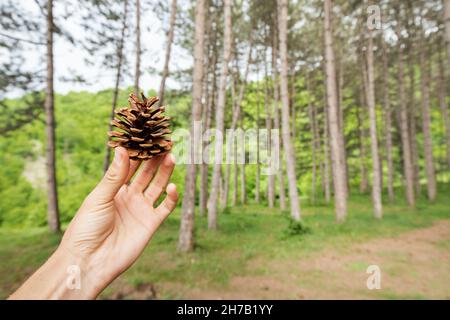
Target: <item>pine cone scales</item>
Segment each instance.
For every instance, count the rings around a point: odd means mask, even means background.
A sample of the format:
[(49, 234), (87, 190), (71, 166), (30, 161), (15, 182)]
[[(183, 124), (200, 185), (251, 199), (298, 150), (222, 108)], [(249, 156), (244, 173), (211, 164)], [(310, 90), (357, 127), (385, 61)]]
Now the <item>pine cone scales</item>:
[(141, 92), (142, 100), (132, 93), (128, 99), (129, 107), (125, 107), (115, 111), (116, 117), (111, 121), (111, 125), (120, 130), (107, 132), (112, 139), (107, 145), (114, 148), (120, 146), (127, 149), (130, 159), (137, 160), (143, 160), (150, 159), (155, 156), (164, 154), (171, 150), (172, 146), (172, 141), (167, 135), (171, 133), (170, 127), (170, 118), (164, 115), (165, 106), (158, 107), (156, 104), (159, 100), (156, 96), (148, 99)]

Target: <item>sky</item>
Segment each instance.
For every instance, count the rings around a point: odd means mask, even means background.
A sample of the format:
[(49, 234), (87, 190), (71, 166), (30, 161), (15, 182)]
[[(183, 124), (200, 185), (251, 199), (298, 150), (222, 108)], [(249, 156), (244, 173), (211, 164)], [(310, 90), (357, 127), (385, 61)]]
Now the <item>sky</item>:
[[(84, 59), (89, 56), (83, 48), (75, 46), (62, 37), (55, 36), (54, 51), (54, 62), (55, 70), (54, 81), (55, 92), (63, 94), (72, 91), (87, 91), (94, 92), (114, 86), (115, 72), (102, 67), (100, 57), (93, 66), (86, 63)], [(158, 90), (161, 78), (159, 74), (163, 67), (166, 44), (166, 33), (163, 29), (162, 23), (167, 23), (167, 21), (162, 22), (161, 17), (157, 17), (155, 12), (147, 5), (141, 12), (141, 37), (143, 53), (141, 60), (141, 71), (140, 86), (145, 91), (152, 89)], [(35, 70), (37, 65), (42, 65), (45, 69), (45, 46), (38, 47), (31, 45), (27, 45), (24, 51), (25, 64), (28, 69)], [(172, 48), (171, 62), (169, 68), (171, 71), (189, 68), (193, 60), (189, 52), (175, 45)], [(62, 23), (65, 28), (78, 40), (85, 36), (84, 31), (77, 23), (81, 16), (75, 13), (73, 18)], [(127, 40), (127, 49), (125, 54), (128, 54), (130, 73), (134, 75), (135, 56), (134, 43), (134, 35), (130, 34)], [(66, 77), (74, 72), (86, 79), (88, 83), (78, 83), (63, 81), (61, 77)], [(40, 15), (39, 8), (34, 0), (23, 0), (25, 7), (33, 14)], [(73, 7), (60, 5), (56, 2), (54, 10), (55, 16), (68, 10), (73, 10)], [(125, 77), (121, 83), (121, 87), (132, 86), (134, 82), (132, 77)], [(178, 88), (179, 84), (169, 77), (166, 87), (171, 88)], [(17, 33), (13, 35), (23, 39), (36, 40), (30, 39), (30, 35)], [(132, 13), (134, 14), (134, 1), (130, 1)], [(12, 97), (21, 94), (17, 92), (11, 92)], [(149, 67), (156, 69), (154, 73), (149, 72)], [(181, 6), (180, 10), (186, 9)], [(175, 31), (175, 38), (178, 32)]]

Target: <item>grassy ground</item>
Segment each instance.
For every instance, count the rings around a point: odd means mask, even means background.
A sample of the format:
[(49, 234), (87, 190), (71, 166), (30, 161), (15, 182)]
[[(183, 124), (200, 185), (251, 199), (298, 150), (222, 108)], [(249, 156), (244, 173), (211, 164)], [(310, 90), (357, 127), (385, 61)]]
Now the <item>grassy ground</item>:
[[(225, 210), (219, 217), (219, 230), (211, 232), (206, 230), (206, 219), (198, 216), (196, 232), (197, 244), (195, 253), (184, 255), (177, 253), (176, 248), (179, 225), (179, 211), (175, 212), (163, 225), (136, 264), (116, 281), (102, 294), (102, 298), (189, 298), (194, 297), (269, 298), (359, 298), (428, 298), (437, 296), (433, 292), (418, 289), (413, 292), (396, 291), (391, 288), (369, 296), (365, 295), (363, 287), (346, 286), (336, 270), (331, 270), (328, 259), (343, 263), (344, 271), (367, 277), (365, 270), (370, 261), (362, 261), (372, 256), (383, 257), (388, 278), (395, 279), (406, 275), (398, 274), (400, 269), (414, 262), (414, 257), (403, 256), (402, 252), (415, 252), (415, 234), (410, 235), (411, 246), (394, 253), (387, 250), (391, 243), (383, 241), (426, 228), (450, 218), (450, 198), (442, 194), (433, 205), (421, 199), (416, 209), (409, 209), (402, 203), (395, 205), (386, 205), (383, 221), (376, 221), (372, 216), (371, 202), (369, 196), (353, 197), (350, 202), (348, 218), (345, 223), (335, 224), (333, 209), (325, 206), (303, 206), (303, 217), (306, 233), (291, 226), (287, 213), (255, 205), (242, 206)], [(5, 298), (50, 255), (59, 242), (59, 237), (48, 233), (45, 229), (15, 230), (0, 228), (0, 298)], [(440, 228), (441, 237), (432, 244), (438, 256), (434, 256), (435, 264), (450, 270), (448, 257), (450, 253), (447, 230)], [(416, 270), (416, 274), (407, 275), (406, 281), (422, 278), (422, 272), (426, 272), (431, 279), (443, 285), (437, 297), (450, 298), (448, 290), (448, 274), (433, 270), (433, 264), (429, 265), (430, 270)], [(369, 251), (363, 256), (348, 258), (356, 250)], [(287, 293), (298, 287), (303, 289), (294, 295)], [(249, 287), (261, 286), (259, 291), (249, 291)], [(343, 289), (347, 295), (332, 291)], [(370, 248), (364, 247), (367, 243), (373, 244)], [(370, 250), (377, 248), (371, 256)], [(325, 291), (317, 291), (318, 286)], [(248, 291), (249, 295), (239, 295)], [(334, 277), (328, 280), (330, 274)]]

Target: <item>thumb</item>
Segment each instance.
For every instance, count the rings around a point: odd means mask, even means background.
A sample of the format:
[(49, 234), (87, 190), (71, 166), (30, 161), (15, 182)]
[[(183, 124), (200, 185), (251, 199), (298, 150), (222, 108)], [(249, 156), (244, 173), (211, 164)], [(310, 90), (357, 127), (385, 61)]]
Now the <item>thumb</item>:
[(92, 193), (95, 199), (107, 202), (112, 200), (125, 182), (128, 175), (129, 168), (129, 164), (130, 160), (127, 151), (122, 147), (117, 147), (114, 152), (114, 158), (112, 163), (108, 169), (104, 176)]

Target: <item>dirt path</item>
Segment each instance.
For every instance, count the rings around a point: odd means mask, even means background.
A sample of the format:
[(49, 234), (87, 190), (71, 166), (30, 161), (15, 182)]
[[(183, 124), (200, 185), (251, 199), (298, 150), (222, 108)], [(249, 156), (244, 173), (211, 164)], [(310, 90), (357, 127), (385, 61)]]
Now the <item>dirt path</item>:
[[(163, 285), (160, 289), (169, 291), (178, 290), (181, 297), (189, 299), (341, 299), (392, 299), (425, 298), (450, 299), (450, 220), (437, 221), (432, 227), (401, 234), (397, 237), (376, 239), (341, 250), (327, 250), (312, 254), (307, 259), (270, 262), (264, 261), (266, 271), (259, 275), (233, 277), (225, 289), (218, 291), (206, 289), (183, 289), (171, 284)], [(381, 270), (381, 290), (368, 290), (366, 286), (367, 275), (366, 268), (370, 265), (378, 265)], [(254, 260), (255, 268), (261, 267), (259, 262)]]

